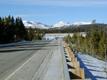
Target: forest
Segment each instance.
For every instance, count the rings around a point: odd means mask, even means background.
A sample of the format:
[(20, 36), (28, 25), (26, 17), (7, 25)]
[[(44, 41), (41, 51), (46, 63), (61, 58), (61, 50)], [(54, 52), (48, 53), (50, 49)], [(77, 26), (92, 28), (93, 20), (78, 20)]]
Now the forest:
[(27, 32), (21, 18), (20, 17), (14, 18), (14, 17), (9, 15), (8, 17), (0, 17), (0, 43), (8, 43), (20, 40), (26, 39), (27, 37)]
[(36, 29), (28, 28), (26, 28), (23, 23), (22, 19), (19, 17), (13, 18), (15, 17), (8, 15), (10, 16), (4, 17), (0, 17), (0, 44), (11, 43), (11, 42), (15, 42), (23, 40), (29, 40), (38, 39), (42, 39), (43, 33), (42, 34), (43, 30), (42, 31), (39, 29), (34, 28)]
[(93, 25), (93, 27), (89, 29), (86, 33), (86, 36), (85, 37), (81, 35), (80, 36), (78, 32), (74, 33), (73, 37), (72, 37), (69, 35), (64, 38), (65, 41), (71, 45), (69, 46), (73, 49), (83, 53), (86, 53), (99, 59), (104, 59), (102, 60), (106, 59), (107, 53), (107, 33), (104, 27), (98, 27), (97, 25)]
[(107, 30), (107, 24), (101, 23), (95, 23), (95, 24), (81, 25), (72, 25), (68, 27), (64, 26), (60, 28), (51, 28), (44, 31), (47, 33), (69, 33), (82, 32), (87, 32), (91, 29), (95, 27), (95, 25), (99, 28), (103, 28), (106, 32)]

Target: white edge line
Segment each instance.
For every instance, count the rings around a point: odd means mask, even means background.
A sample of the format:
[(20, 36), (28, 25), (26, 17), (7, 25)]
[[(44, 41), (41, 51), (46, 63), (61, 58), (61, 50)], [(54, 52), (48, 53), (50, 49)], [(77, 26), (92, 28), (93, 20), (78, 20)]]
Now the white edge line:
[(18, 68), (13, 72), (5, 79), (3, 80), (8, 80), (18, 71), (26, 64), (31, 60), (33, 56), (32, 54), (32, 57), (31, 57), (24, 63)]

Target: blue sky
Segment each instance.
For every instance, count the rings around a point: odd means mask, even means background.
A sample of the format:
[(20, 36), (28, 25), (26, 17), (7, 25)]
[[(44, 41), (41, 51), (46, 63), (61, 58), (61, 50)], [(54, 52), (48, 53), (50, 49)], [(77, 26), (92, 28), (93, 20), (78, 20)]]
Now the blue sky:
[(107, 23), (107, 0), (4, 0), (0, 1), (0, 16), (8, 16), (9, 14), (15, 16), (15, 17), (18, 16), (22, 17), (23, 20), (26, 20), (40, 22), (51, 25), (51, 24), (55, 24), (57, 22), (61, 20), (62, 21), (73, 23), (73, 22), (82, 21), (90, 21), (94, 19), (96, 19), (97, 22), (106, 23)]

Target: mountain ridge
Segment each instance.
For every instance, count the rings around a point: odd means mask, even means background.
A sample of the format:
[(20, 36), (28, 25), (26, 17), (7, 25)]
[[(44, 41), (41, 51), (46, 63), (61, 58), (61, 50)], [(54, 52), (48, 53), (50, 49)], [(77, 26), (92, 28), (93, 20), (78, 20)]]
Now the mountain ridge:
[(23, 21), (23, 23), (26, 28), (31, 28), (29, 27), (34, 28), (47, 29), (49, 28), (49, 26), (45, 24), (39, 22), (29, 21)]
[(63, 28), (74, 27), (74, 26), (77, 27), (86, 25), (97, 24), (104, 24), (102, 23), (93, 23), (93, 21), (87, 21), (89, 22), (83, 21), (79, 21), (71, 23), (62, 21), (60, 21), (52, 25), (47, 25), (40, 22), (28, 21), (23, 21), (24, 24), (26, 28), (31, 28), (29, 27), (33, 28), (46, 29), (51, 29), (49, 28), (54, 29), (54, 28), (59, 29)]

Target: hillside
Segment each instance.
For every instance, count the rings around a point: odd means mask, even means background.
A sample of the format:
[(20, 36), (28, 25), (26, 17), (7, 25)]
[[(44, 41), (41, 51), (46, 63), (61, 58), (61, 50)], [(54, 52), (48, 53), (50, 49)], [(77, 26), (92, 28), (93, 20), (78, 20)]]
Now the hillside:
[(95, 27), (99, 27), (97, 28), (107, 30), (107, 24), (97, 23), (96, 24), (92, 24), (80, 25), (70, 25), (69, 27), (67, 26), (68, 27), (64, 26), (60, 28), (51, 28), (46, 30), (46, 33), (66, 33), (79, 32), (87, 32), (91, 29)]

